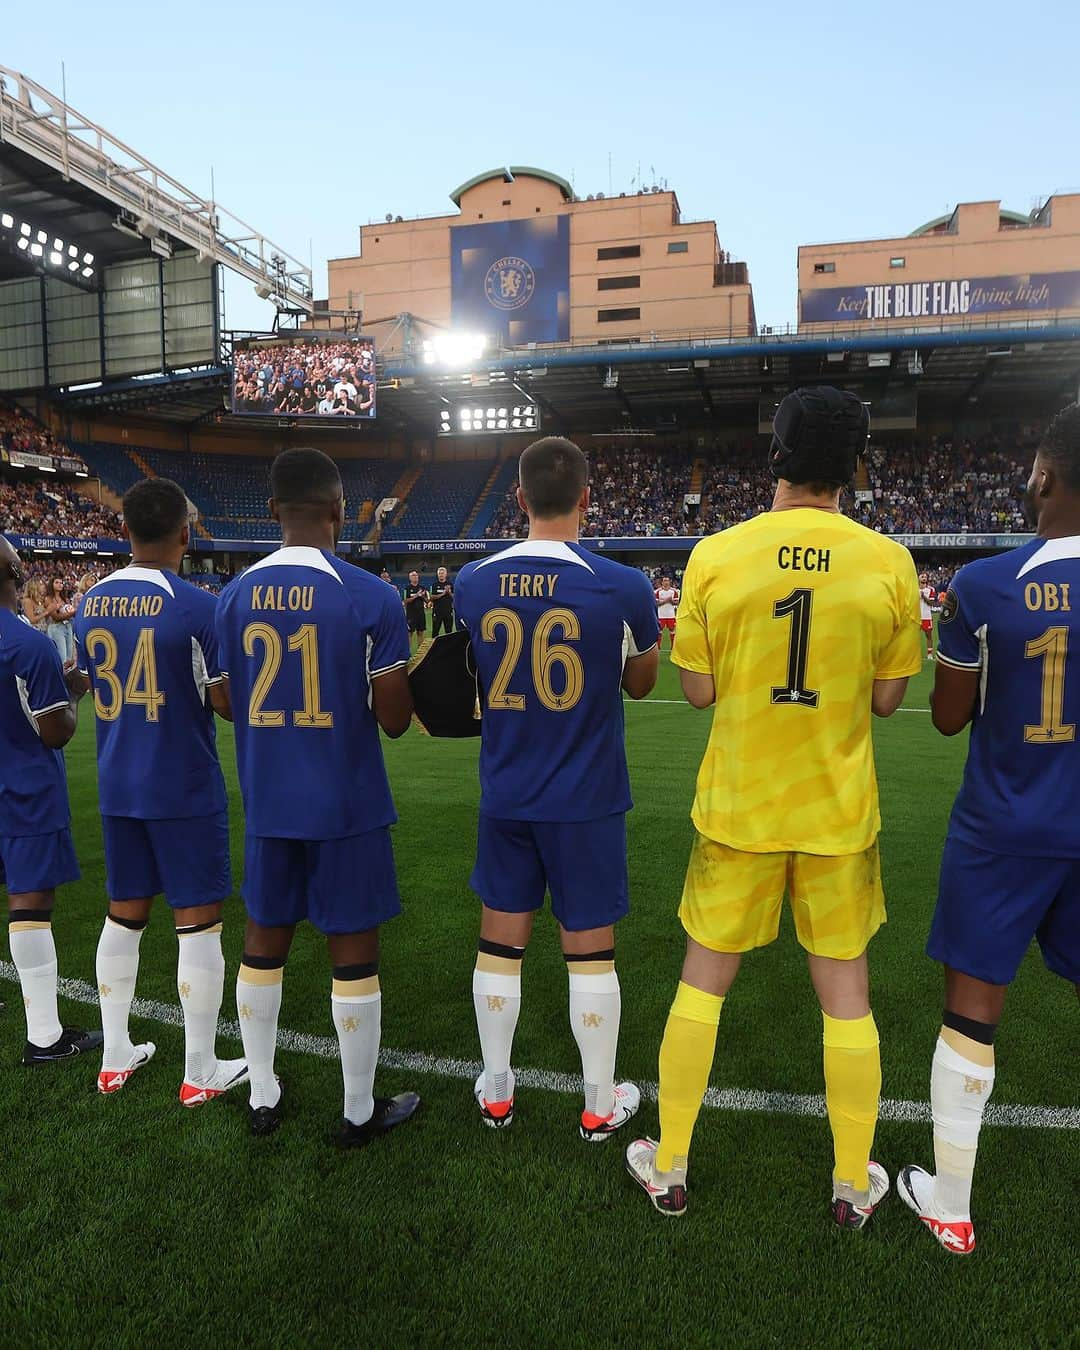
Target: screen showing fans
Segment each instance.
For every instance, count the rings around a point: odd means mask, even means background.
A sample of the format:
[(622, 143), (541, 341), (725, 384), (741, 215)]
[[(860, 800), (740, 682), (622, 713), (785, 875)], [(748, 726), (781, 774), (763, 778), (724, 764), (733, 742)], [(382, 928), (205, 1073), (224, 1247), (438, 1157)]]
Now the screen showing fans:
[(241, 415), (299, 418), (352, 418), (373, 419), (376, 415), (376, 384), (374, 344), (370, 338), (290, 334), (277, 339), (240, 344), (234, 348), (232, 382), (232, 412)]

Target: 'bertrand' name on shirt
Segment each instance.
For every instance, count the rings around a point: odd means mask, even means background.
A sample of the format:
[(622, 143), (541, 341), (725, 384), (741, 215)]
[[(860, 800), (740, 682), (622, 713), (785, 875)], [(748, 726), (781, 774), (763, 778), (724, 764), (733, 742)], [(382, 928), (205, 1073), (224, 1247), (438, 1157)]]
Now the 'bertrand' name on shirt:
[(536, 574), (511, 572), (500, 574), (500, 597), (521, 598), (548, 598), (553, 596), (559, 574)]
[(268, 585), (253, 585), (251, 595), (251, 609), (262, 611), (311, 611), (313, 607), (314, 587), (309, 585), (304, 586), (294, 585), (289, 587)]
[(161, 613), (164, 598), (160, 595), (118, 596), (103, 593), (87, 595), (83, 603), (83, 617), (154, 617)]

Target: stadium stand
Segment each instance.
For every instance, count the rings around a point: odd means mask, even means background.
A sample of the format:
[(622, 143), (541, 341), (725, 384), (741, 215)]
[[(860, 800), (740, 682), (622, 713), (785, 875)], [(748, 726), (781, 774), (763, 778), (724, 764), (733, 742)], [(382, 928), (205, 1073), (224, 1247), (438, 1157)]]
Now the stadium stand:
[(38, 480), (10, 482), (0, 478), (0, 531), (26, 535), (52, 535), (78, 539), (119, 538), (120, 522), (115, 512), (84, 497), (67, 485), (50, 480), (46, 483)]
[(491, 475), (493, 460), (469, 460), (465, 461), (438, 461), (426, 466), (403, 505), (383, 531), (384, 542), (399, 539), (452, 539), (459, 536), (470, 511)]

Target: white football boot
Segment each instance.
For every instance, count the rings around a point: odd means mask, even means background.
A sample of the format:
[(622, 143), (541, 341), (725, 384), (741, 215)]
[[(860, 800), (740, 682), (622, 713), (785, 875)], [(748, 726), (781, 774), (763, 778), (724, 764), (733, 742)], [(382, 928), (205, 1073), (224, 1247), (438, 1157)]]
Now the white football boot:
[(966, 1255), (974, 1252), (976, 1244), (973, 1225), (970, 1219), (949, 1218), (939, 1215), (934, 1206), (934, 1177), (921, 1167), (910, 1165), (903, 1168), (898, 1176), (897, 1189), (902, 1199), (946, 1250), (958, 1255)]

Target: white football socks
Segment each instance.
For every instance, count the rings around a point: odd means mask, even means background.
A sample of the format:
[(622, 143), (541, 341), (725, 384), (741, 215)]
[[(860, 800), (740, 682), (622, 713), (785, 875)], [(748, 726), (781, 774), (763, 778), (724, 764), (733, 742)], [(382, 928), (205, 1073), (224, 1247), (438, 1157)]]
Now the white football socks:
[(374, 1109), (374, 1079), (378, 1058), (381, 1034), (381, 993), (377, 974), (360, 978), (344, 978), (334, 977), (331, 1002), (333, 1019), (339, 1042), (344, 1090), (344, 1118), (354, 1125), (362, 1125), (371, 1119)]
[(935, 1153), (934, 1209), (939, 1217), (969, 1221), (971, 1190), (981, 1124), (994, 1081), (993, 1047), (971, 1042), (974, 1052), (992, 1060), (988, 1065), (977, 1063), (961, 1054), (939, 1036), (933, 1059), (931, 1079), (931, 1092)]
[[(28, 1042), (40, 1048), (46, 1048), (55, 1044), (62, 1034), (57, 1005), (57, 958), (50, 920), (47, 915), (41, 918), (15, 918), (9, 924), (9, 940), (11, 955), (19, 977), (24, 1003)], [(32, 911), (18, 911), (25, 915)]]
[(472, 984), (474, 1006), (484, 1068), (484, 1098), (489, 1103), (502, 1103), (514, 1098), (515, 1078), (510, 1066), (513, 1041), (521, 1005), (521, 958), (514, 959), (488, 955), (482, 951), (478, 956)]
[(585, 1092), (585, 1113), (605, 1120), (614, 1109), (614, 1076), (621, 1012), (621, 992), (613, 961), (587, 962), (568, 956), (570, 1021), (581, 1057)]
[(221, 947), (221, 922), (199, 931), (189, 932), (178, 929), (177, 986), (184, 1017), (185, 1035), (185, 1081), (203, 1087), (211, 1082), (217, 1066), (217, 1057), (215, 1051), (217, 1021), (223, 998), (225, 963)]
[(129, 1036), (129, 1013), (134, 994), (139, 963), (139, 948), (145, 924), (133, 929), (106, 917), (97, 948), (96, 970), (104, 1039), (102, 1068), (108, 1072), (128, 1068), (135, 1049)]
[(236, 988), (236, 1000), (244, 1050), (249, 1072), (250, 1104), (253, 1109), (276, 1105), (280, 1097), (280, 1089), (274, 1071), (277, 1029), (282, 995), (283, 967), (267, 969), (250, 967), (242, 962), (239, 970)]

